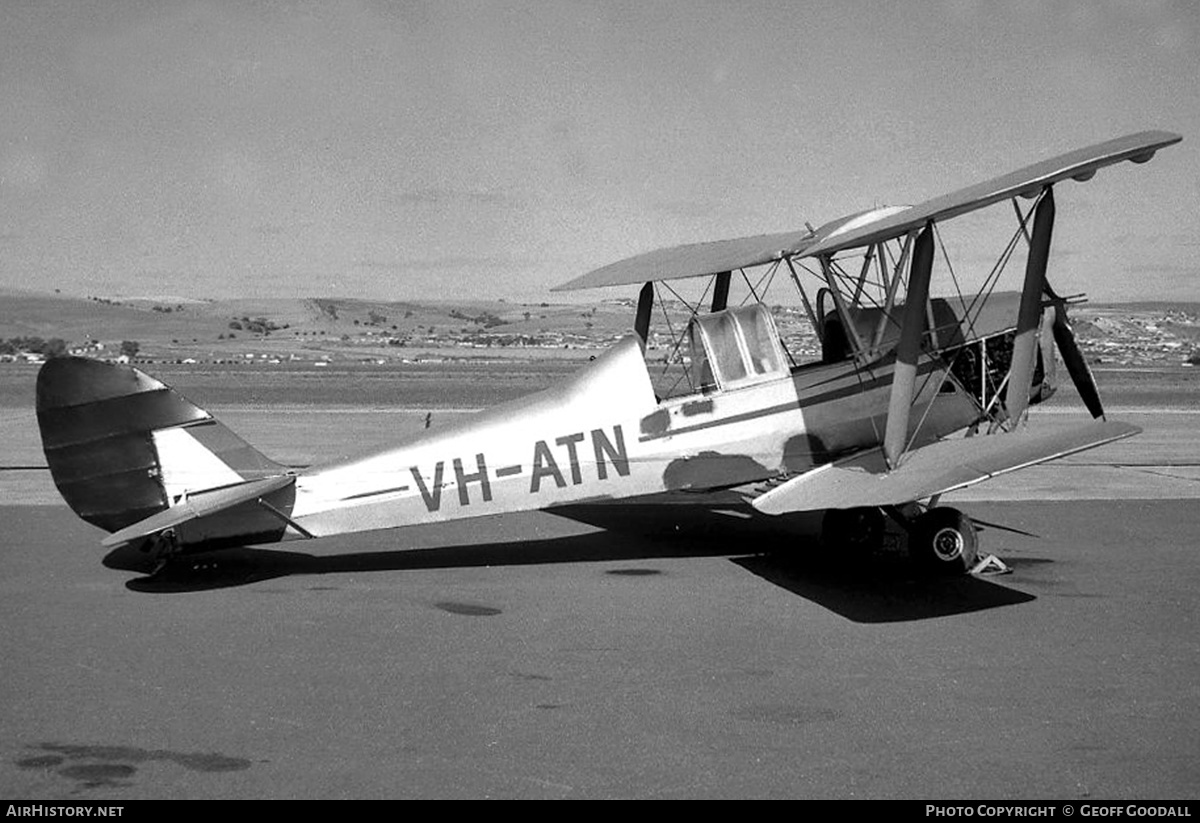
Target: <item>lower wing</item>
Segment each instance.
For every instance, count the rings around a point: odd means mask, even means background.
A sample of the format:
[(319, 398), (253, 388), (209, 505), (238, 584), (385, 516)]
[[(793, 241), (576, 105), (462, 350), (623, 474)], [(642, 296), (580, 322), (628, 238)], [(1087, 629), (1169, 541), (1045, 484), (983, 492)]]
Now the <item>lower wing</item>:
[(1066, 432), (1035, 434), (1022, 432), (939, 441), (907, 453), (898, 466), (890, 472), (879, 449), (822, 466), (792, 478), (753, 499), (752, 506), (761, 512), (774, 515), (802, 511), (897, 505), (923, 499), (971, 485), (1002, 474), (1062, 457), (1137, 434), (1142, 429), (1129, 424), (1112, 421), (1096, 421)]

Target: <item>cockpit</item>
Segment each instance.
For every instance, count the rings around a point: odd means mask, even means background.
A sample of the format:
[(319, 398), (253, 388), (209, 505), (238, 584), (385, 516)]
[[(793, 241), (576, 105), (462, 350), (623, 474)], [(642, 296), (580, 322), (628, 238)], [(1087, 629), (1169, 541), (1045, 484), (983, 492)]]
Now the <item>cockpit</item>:
[(771, 312), (761, 303), (694, 316), (688, 325), (687, 336), (690, 353), (690, 381), (693, 388), (702, 391), (734, 389), (780, 377), (789, 374), (788, 364)]

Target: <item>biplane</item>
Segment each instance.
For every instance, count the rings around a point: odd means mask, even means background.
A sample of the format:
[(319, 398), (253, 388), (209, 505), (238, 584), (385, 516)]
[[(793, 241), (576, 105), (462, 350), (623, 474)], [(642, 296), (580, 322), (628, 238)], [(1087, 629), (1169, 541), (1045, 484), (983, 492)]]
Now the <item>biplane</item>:
[[(913, 562), (936, 573), (970, 571), (977, 554), (976, 526), (969, 515), (939, 504), (942, 494), (1006, 473), (1134, 435), (1138, 427), (1106, 419), (1095, 380), (1072, 332), (1067, 310), (1075, 298), (1059, 296), (1046, 277), (1055, 218), (1055, 187), (1090, 180), (1097, 170), (1127, 160), (1141, 164), (1181, 137), (1157, 131), (1138, 133), (1074, 151), (914, 206), (876, 208), (804, 230), (675, 247), (630, 257), (556, 288), (640, 287), (632, 331), (564, 384), (409, 438), (380, 453), (301, 470), (277, 464), (165, 384), (133, 368), (73, 357), (50, 360), (37, 376), (37, 413), (47, 461), (61, 495), (81, 518), (109, 532), (103, 546), (135, 546), (161, 561), (218, 547), (301, 539), (534, 509), (563, 510), (583, 504), (606, 506), (661, 499), (733, 501), (757, 517), (818, 517), (823, 544), (861, 550), (875, 545), (888, 527), (901, 531)], [(991, 205), (1014, 212), (1013, 231), (977, 288), (963, 294), (939, 236), (939, 226)], [(1092, 418), (1066, 431), (1034, 432), (1028, 410), (1054, 390), (1056, 350)], [(781, 336), (775, 312), (761, 299), (763, 282), (791, 283), (810, 329), (801, 342)], [(673, 281), (706, 282), (703, 297), (672, 324)], [(936, 260), (955, 277), (954, 295), (934, 296), (930, 286)], [(1020, 293), (998, 291), (999, 273), (1024, 257)], [(656, 304), (671, 328), (667, 345), (650, 332)], [(735, 272), (749, 293), (739, 306), (729, 300)]]

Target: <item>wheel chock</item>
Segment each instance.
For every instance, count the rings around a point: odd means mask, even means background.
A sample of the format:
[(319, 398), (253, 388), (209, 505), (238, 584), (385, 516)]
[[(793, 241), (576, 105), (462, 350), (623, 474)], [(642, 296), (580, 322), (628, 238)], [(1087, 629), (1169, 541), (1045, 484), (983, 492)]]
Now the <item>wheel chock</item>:
[(980, 559), (970, 571), (971, 574), (980, 575), (999, 575), (1012, 573), (1013, 569), (1002, 561), (999, 557), (994, 554), (990, 554)]

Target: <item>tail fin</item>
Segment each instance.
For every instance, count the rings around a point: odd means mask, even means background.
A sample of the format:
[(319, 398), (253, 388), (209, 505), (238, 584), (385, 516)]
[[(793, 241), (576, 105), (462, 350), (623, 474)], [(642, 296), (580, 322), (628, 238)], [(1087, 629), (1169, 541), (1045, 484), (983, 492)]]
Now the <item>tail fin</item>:
[(84, 358), (66, 357), (49, 360), (38, 373), (36, 409), (44, 450), (56, 486), (68, 504), (83, 519), (112, 533), (167, 509), (187, 493), (284, 474), (287, 468), (271, 461), (201, 409), (164, 384), (138, 370)]

